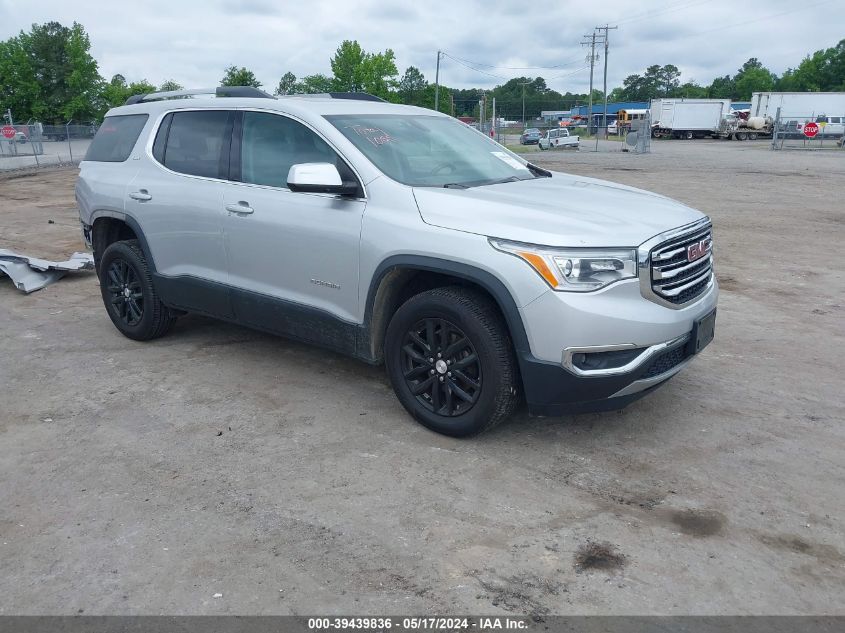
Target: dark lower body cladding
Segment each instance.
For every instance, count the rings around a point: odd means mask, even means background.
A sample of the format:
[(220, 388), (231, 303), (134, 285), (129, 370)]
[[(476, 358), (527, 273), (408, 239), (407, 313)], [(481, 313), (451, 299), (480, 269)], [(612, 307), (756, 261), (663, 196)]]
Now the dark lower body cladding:
[[(558, 364), (525, 357), (520, 359), (520, 367), (529, 413), (536, 416), (551, 416), (619, 410), (650, 393), (667, 382), (674, 374), (673, 369), (690, 358), (696, 352), (688, 341), (685, 345), (670, 349), (628, 373), (616, 376), (598, 377), (578, 377)], [(614, 397), (619, 392), (638, 380), (649, 380), (648, 386), (642, 390)], [(665, 379), (659, 379), (666, 373)]]

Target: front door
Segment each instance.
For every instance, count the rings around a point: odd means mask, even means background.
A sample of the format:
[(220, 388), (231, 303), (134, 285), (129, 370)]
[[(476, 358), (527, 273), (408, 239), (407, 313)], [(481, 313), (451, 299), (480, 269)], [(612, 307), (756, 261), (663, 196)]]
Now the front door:
[[(287, 187), (287, 176), (291, 166), (300, 163), (331, 163), (348, 172), (349, 168), (332, 148), (310, 128), (292, 118), (276, 113), (245, 111), (235, 133), (231, 162), (231, 182), (223, 184), (224, 232), (235, 311), (239, 321), (309, 340), (325, 340), (333, 335), (325, 330), (339, 325), (338, 336), (345, 337), (359, 320), (357, 315), (360, 231), (366, 201), (325, 194), (291, 192)], [(355, 342), (345, 339), (331, 346), (346, 349)]]

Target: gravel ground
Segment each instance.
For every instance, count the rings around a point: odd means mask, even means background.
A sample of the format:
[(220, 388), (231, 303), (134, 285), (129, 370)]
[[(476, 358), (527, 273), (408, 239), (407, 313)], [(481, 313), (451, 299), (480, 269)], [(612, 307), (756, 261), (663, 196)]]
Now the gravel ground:
[[(845, 437), (842, 371), (843, 305), (841, 184), (845, 178), (845, 152), (770, 152), (764, 143), (655, 141), (651, 155), (583, 151), (537, 154), (542, 165), (660, 191), (703, 210), (713, 218), (721, 296), (716, 340), (689, 368), (655, 393), (622, 412), (548, 419), (516, 418), (482, 437), (460, 441), (438, 436), (413, 423), (395, 400), (383, 371), (325, 351), (202, 318), (185, 317), (166, 338), (145, 345), (120, 337), (105, 315), (93, 274), (77, 274), (27, 297), (0, 278), (0, 562), (0, 614), (494, 613), (639, 614), (845, 614)], [(44, 257), (62, 257), (82, 248), (73, 198), (74, 169), (0, 180), (0, 246)]]

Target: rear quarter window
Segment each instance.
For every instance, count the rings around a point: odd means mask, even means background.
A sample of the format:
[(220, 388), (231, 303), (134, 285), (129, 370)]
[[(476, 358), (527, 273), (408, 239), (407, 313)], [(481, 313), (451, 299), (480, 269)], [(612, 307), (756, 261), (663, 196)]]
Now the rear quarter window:
[(132, 115), (121, 115), (106, 117), (97, 131), (85, 156), (85, 161), (114, 162), (122, 162), (128, 159), (148, 118), (148, 114), (134, 114)]

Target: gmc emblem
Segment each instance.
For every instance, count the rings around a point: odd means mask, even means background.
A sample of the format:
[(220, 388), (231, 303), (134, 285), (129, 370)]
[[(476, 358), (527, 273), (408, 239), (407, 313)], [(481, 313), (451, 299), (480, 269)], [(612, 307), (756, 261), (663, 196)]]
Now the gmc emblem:
[(696, 243), (689, 245), (687, 251), (687, 256), (688, 262), (693, 262), (705, 256), (710, 252), (711, 246), (711, 239), (707, 238)]

